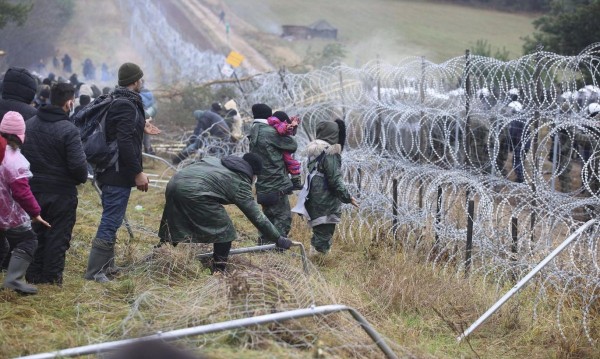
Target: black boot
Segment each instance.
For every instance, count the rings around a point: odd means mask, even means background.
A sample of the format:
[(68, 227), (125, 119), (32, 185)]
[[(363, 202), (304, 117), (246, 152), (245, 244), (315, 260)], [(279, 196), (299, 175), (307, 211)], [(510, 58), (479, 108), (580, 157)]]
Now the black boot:
[(23, 251), (19, 249), (15, 249), (12, 254), (9, 263), (6, 276), (2, 287), (14, 290), (20, 293), (27, 294), (37, 294), (38, 291), (36, 287), (26, 283), (24, 278), (26, 271), (33, 259), (33, 258)]
[(108, 282), (111, 280), (105, 275), (105, 270), (109, 267), (110, 263), (114, 258), (114, 244), (97, 238), (93, 240), (93, 241), (89, 256), (87, 269), (84, 278), (88, 280), (93, 280), (102, 283)]
[(177, 165), (187, 158), (189, 157), (189, 153), (187, 151), (183, 151), (173, 156), (172, 160), (172, 164)]

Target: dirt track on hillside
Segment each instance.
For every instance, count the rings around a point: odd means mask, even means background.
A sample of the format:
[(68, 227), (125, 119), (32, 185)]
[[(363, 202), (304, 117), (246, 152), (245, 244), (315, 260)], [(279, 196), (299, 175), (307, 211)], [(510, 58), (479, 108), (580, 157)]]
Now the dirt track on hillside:
[[(209, 50), (221, 52), (226, 56), (231, 50), (241, 53), (246, 58), (241, 66), (257, 72), (264, 72), (273, 70), (274, 66), (263, 56), (255, 49), (251, 46), (238, 34), (234, 31), (230, 31), (229, 36), (226, 34), (225, 24), (221, 23), (217, 15), (212, 12), (209, 8), (197, 0), (181, 0), (164, 9), (169, 11), (168, 19), (186, 19), (179, 22), (186, 24), (176, 28), (181, 31), (184, 38), (189, 39), (204, 38), (209, 45)], [(229, 20), (233, 22), (237, 20), (236, 19)]]

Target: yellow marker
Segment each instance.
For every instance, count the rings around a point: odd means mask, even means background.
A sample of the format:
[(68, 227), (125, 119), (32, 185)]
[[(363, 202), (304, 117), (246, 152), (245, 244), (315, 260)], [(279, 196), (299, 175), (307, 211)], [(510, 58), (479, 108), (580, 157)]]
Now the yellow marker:
[(236, 51), (231, 51), (227, 57), (226, 60), (226, 62), (235, 68), (236, 67), (240, 66), (241, 62), (244, 60), (244, 56), (239, 53), (235, 52)]

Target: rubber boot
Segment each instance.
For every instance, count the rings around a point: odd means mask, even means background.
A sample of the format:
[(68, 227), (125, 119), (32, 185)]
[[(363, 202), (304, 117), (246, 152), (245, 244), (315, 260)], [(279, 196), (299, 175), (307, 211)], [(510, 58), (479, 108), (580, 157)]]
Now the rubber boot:
[(113, 258), (109, 261), (108, 265), (105, 269), (104, 272), (106, 276), (110, 279), (112, 279), (120, 274), (125, 268), (116, 265), (114, 257), (114, 251), (113, 253)]
[(26, 283), (24, 278), (26, 271), (33, 259), (33, 258), (20, 249), (15, 249), (12, 254), (9, 263), (6, 276), (2, 287), (14, 290), (20, 293), (27, 294), (37, 294), (38, 291), (36, 287)]
[(100, 283), (110, 282), (110, 279), (106, 276), (105, 272), (114, 256), (114, 244), (97, 238), (93, 240), (93, 241), (88, 260), (88, 266), (84, 278), (88, 280), (93, 280)]

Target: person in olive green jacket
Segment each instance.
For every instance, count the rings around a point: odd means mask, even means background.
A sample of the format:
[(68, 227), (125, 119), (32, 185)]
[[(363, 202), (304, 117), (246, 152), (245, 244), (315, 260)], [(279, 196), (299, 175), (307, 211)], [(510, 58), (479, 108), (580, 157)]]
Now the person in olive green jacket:
[[(254, 120), (249, 134), (250, 144), (250, 152), (259, 156), (263, 162), (263, 170), (258, 176), (256, 185), (257, 201), (262, 207), (264, 213), (278, 230), (282, 236), (287, 236), (291, 228), (291, 210), (288, 195), (292, 193), (293, 185), (283, 160), (282, 151), (295, 152), (297, 148), (296, 140), (290, 136), (280, 136), (274, 128), (268, 124), (267, 120), (272, 114), (271, 108), (264, 104), (254, 104), (252, 109)], [(267, 239), (263, 232), (258, 243), (263, 243)]]
[(336, 224), (340, 222), (342, 203), (350, 203), (358, 208), (357, 200), (350, 195), (344, 183), (341, 171), (341, 154), (345, 141), (345, 126), (342, 120), (338, 119), (334, 121), (324, 121), (317, 124), (316, 131), (316, 140), (309, 143), (305, 151), (308, 158), (307, 167), (307, 172), (310, 179), (307, 179), (309, 192), (304, 204), (310, 219), (307, 223), (314, 229), (311, 241), (311, 247), (319, 253), (326, 254), (330, 251)]
[(261, 171), (262, 163), (258, 156), (247, 153), (243, 157), (229, 156), (222, 158), (207, 157), (180, 170), (168, 183), (165, 194), (166, 202), (159, 229), (160, 244), (167, 242), (175, 245), (180, 242), (214, 243), (213, 271), (224, 271), (232, 242), (237, 237), (235, 228), (223, 205), (235, 204), (263, 235), (269, 240), (276, 243), (278, 248), (289, 249), (292, 241), (282, 236), (279, 232), (261, 211), (252, 194), (252, 182)]

